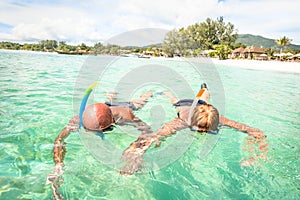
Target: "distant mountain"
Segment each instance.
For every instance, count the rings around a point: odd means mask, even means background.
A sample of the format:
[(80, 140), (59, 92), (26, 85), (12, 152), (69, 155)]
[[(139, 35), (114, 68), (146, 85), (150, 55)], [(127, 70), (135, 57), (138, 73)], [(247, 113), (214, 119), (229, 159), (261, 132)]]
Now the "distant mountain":
[[(236, 41), (236, 43), (240, 43), (244, 44), (248, 46), (254, 46), (266, 48), (271, 48), (280, 49), (280, 48), (276, 43), (274, 39), (271, 39), (260, 36), (248, 34), (239, 34), (238, 38)], [(294, 49), (300, 49), (300, 45), (297, 45), (291, 44), (287, 46), (287, 48)]]

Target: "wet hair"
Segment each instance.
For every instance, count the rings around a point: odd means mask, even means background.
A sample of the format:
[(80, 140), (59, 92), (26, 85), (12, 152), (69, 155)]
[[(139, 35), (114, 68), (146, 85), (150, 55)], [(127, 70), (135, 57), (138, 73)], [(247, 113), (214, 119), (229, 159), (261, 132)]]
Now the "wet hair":
[(97, 104), (88, 105), (83, 114), (83, 123), (86, 129), (96, 131), (102, 131), (110, 127), (114, 122), (113, 115), (111, 110), (106, 104), (100, 103), (95, 103)]
[(193, 127), (197, 127), (197, 130), (203, 132), (201, 131), (208, 132), (213, 132), (218, 130), (219, 120), (219, 113), (217, 109), (211, 105), (209, 104), (202, 104), (204, 105), (197, 106), (194, 110), (191, 120), (191, 126)]

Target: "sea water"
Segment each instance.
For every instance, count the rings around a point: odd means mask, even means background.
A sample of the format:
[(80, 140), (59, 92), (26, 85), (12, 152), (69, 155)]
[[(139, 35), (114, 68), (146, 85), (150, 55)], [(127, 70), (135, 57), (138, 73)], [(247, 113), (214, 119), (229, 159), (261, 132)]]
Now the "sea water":
[[(117, 168), (102, 161), (103, 149), (89, 149), (94, 144), (100, 145), (110, 141), (120, 154), (139, 136), (139, 131), (129, 126), (116, 127), (105, 135), (103, 139), (83, 130), (71, 134), (66, 140), (66, 152), (63, 180), (59, 190), (65, 199), (300, 199), (300, 136), (300, 74), (244, 69), (226, 66), (217, 66), (207, 63), (200, 66), (201, 70), (214, 69), (213, 81), (206, 77), (207, 73), (195, 70), (198, 66), (187, 61), (183, 61), (130, 58), (101, 57), (100, 63), (89, 62), (91, 56), (73, 56), (50, 53), (39, 53), (16, 51), (0, 51), (0, 149), (0, 199), (52, 199), (51, 185), (46, 184), (46, 176), (52, 173), (54, 164), (52, 151), (54, 139), (73, 115), (77, 114), (80, 101), (86, 86), (98, 79), (101, 83), (94, 91), (89, 103), (106, 101), (105, 93), (117, 89), (127, 92), (122, 100), (129, 100), (125, 97), (137, 97), (146, 90), (152, 90), (155, 94), (144, 108), (136, 112), (137, 116), (152, 126), (153, 130), (157, 130), (162, 124), (176, 117), (176, 112), (167, 98), (160, 94), (163, 90), (172, 89), (178, 91), (177, 97), (193, 98), (197, 93), (202, 82), (208, 82), (212, 101), (225, 117), (262, 129), (267, 137), (268, 149), (267, 159), (260, 159), (251, 166), (241, 166), (241, 162), (252, 154), (246, 150), (248, 137), (245, 133), (221, 126), (218, 136), (205, 135), (187, 130), (165, 139), (160, 147), (150, 149), (145, 155), (145, 160), (149, 159), (158, 165), (131, 176), (120, 175)], [(156, 81), (146, 85), (141, 84), (134, 79), (136, 68), (141, 67), (146, 70), (150, 67), (160, 66), (163, 72), (166, 67), (182, 76), (171, 75), (177, 83), (190, 85), (191, 91), (180, 91), (169, 86), (164, 87), (172, 72), (164, 74), (159, 71), (136, 74), (146, 79), (150, 76), (160, 77)], [(152, 156), (158, 151), (165, 162), (153, 161)], [(175, 150), (168, 151), (163, 158), (165, 147), (175, 145)], [(109, 154), (104, 156), (108, 160), (114, 160), (118, 156)], [(217, 137), (210, 145), (205, 141), (212, 137)], [(206, 156), (200, 155), (201, 150), (206, 151)], [(185, 141), (191, 141), (187, 145)]]

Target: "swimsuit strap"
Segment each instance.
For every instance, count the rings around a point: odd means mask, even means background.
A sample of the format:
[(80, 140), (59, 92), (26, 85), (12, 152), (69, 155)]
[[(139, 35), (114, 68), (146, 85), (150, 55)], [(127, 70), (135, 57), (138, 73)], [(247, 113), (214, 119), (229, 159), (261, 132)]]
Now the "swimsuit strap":
[[(182, 99), (177, 102), (178, 103), (172, 104), (177, 107), (184, 106), (191, 106), (194, 100), (192, 99)], [(206, 102), (202, 100), (198, 100), (197, 105), (197, 106), (207, 104)]]
[(137, 110), (136, 106), (133, 104), (129, 102), (105, 102), (106, 105), (110, 107), (117, 107), (115, 106), (123, 107), (127, 107), (132, 109), (133, 110)]

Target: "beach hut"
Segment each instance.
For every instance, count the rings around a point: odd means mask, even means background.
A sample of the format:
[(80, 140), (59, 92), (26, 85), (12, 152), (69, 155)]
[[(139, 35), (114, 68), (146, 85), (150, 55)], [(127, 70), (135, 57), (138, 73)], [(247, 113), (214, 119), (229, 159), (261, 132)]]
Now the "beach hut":
[(244, 58), (251, 59), (260, 59), (260, 55), (263, 54), (267, 53), (265, 52), (267, 51), (263, 48), (258, 47), (254, 46), (250, 47), (248, 47), (244, 50), (243, 55)]
[(240, 47), (232, 51), (231, 57), (232, 59), (237, 58), (242, 58), (244, 50), (246, 50), (242, 47)]

